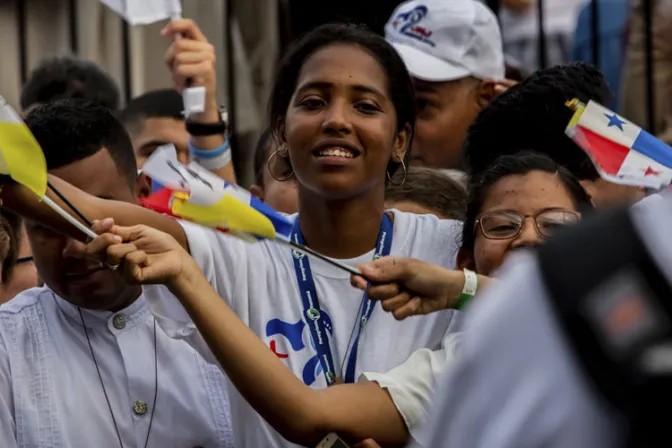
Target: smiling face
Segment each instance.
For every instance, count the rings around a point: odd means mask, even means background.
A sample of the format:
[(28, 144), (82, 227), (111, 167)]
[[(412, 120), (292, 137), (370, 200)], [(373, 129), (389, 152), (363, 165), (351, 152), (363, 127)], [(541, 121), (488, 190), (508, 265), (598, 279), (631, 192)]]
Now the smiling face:
[[(558, 226), (573, 223), (579, 214), (568, 214), (563, 211), (576, 212), (575, 204), (569, 192), (557, 175), (541, 171), (533, 171), (524, 175), (510, 175), (502, 178), (491, 187), (483, 204), (479, 218), (484, 222), (476, 225), (472, 268), (482, 275), (491, 275), (512, 251), (520, 248), (536, 246), (544, 242), (543, 232), (549, 234)], [(509, 227), (515, 222), (522, 222), (522, 227), (517, 234), (509, 237)], [(483, 232), (483, 226), (490, 235), (489, 239)]]
[(397, 133), (397, 119), (394, 105), (390, 97), (387, 75), (382, 67), (368, 51), (357, 46), (345, 44), (334, 44), (322, 48), (307, 59), (302, 68), (284, 120), (281, 133), (289, 150), (289, 157), (300, 187), (330, 199), (346, 199), (377, 189), (382, 199), (387, 167), (391, 159), (398, 162), (403, 158), (410, 133), (410, 128)]

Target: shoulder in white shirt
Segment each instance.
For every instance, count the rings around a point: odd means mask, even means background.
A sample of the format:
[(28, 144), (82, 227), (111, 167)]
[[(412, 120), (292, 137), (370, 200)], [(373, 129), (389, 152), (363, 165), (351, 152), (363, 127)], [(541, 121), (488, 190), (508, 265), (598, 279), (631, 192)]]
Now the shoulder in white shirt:
[(421, 445), (426, 445), (422, 439), (424, 426), (429, 420), (430, 415), (429, 411), (435, 395), (439, 378), (455, 363), (461, 333), (448, 333), (441, 346), (438, 350), (420, 349), (416, 351), (402, 364), (385, 373), (364, 372), (359, 381), (375, 381), (383, 388), (387, 390), (406, 425), (412, 438)]
[(460, 356), (441, 381), (423, 439), (427, 447), (513, 448), (518, 447), (616, 447), (619, 433), (618, 421), (587, 381), (577, 365), (549, 305), (536, 261), (531, 254), (521, 254), (505, 265), (498, 288), (487, 290), (465, 315), (464, 339), (460, 347)]
[[(303, 310), (290, 249), (269, 241), (247, 244), (228, 235), (183, 222), (191, 253), (211, 283), (237, 314), (304, 383), (316, 388), (326, 387), (324, 375), (310, 340), (310, 332), (303, 318)], [(453, 327), (455, 312), (449, 310), (426, 316), (396, 321), (393, 316), (377, 308), (368, 322), (360, 340), (355, 375), (355, 379), (365, 371), (385, 372), (402, 363), (415, 351), (424, 348), (438, 348), (445, 335)], [(394, 211), (394, 228), (391, 255), (412, 257), (453, 269), (461, 230), (461, 222), (441, 220), (432, 215), (417, 215)], [(331, 325), (330, 342), (334, 360), (338, 372), (349, 349), (351, 332), (357, 319), (363, 293), (351, 286), (348, 274), (320, 260), (311, 258), (310, 263), (321, 308)], [(167, 295), (164, 287), (147, 288), (147, 299), (159, 323), (171, 336), (185, 339), (213, 362), (212, 356), (182, 307), (174, 297)], [(236, 436), (241, 446), (286, 446), (280, 437), (236, 394), (232, 392), (232, 409)], [(372, 251), (359, 257), (341, 261), (352, 266), (372, 259)], [(241, 426), (250, 429), (241, 431)]]
[[(127, 308), (118, 312), (82, 310), (82, 314), (114, 417), (113, 421), (77, 307), (67, 302), (45, 287), (26, 290), (0, 307), (0, 444), (1, 448), (24, 447), (106, 447), (119, 445), (115, 422), (124, 446), (143, 447), (152, 420), (148, 445), (170, 448), (215, 447), (234, 447), (228, 399), (227, 379), (217, 368), (209, 364), (186, 342), (170, 338), (157, 326), (155, 353), (154, 336), (154, 320), (142, 296)], [(157, 402), (154, 410), (153, 399), (157, 390)]]

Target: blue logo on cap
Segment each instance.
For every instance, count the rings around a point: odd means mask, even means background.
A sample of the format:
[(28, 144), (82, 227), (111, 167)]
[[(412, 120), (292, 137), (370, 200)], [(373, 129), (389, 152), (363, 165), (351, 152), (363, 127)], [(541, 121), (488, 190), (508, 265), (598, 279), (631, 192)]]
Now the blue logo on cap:
[(430, 39), (433, 32), (424, 27), (420, 26), (419, 23), (424, 19), (428, 12), (428, 8), (422, 4), (409, 11), (400, 13), (395, 18), (392, 23), (393, 28), (402, 34), (434, 47), (436, 43)]

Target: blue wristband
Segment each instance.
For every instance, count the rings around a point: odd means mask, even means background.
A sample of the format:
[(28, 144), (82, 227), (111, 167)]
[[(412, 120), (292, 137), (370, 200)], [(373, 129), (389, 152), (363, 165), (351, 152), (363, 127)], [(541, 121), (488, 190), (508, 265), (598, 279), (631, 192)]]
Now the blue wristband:
[(202, 159), (212, 159), (220, 156), (230, 149), (228, 138), (225, 138), (224, 144), (217, 148), (209, 150), (205, 150), (197, 148), (193, 146), (190, 138), (188, 143), (189, 151), (193, 158)]

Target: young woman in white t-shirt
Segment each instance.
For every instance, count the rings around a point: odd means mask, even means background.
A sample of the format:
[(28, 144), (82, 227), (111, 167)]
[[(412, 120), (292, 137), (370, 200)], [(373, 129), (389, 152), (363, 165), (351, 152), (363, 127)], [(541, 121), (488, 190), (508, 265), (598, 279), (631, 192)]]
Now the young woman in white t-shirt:
[[(350, 25), (326, 25), (309, 32), (287, 55), (279, 70), (272, 96), (269, 121), (280, 149), (272, 156), (286, 158), (298, 183), (299, 207), (295, 228), (297, 238), (315, 250), (353, 266), (387, 254), (416, 258), (451, 269), (455, 268), (456, 246), (462, 223), (384, 209), (385, 182), (397, 171), (406, 169), (405, 163), (415, 121), (413, 84), (399, 55), (382, 37)], [(90, 196), (51, 176), (50, 181), (81, 211), (91, 219), (113, 218), (120, 225), (146, 224), (172, 235), (194, 258), (215, 290), (291, 371), (307, 385), (319, 389), (338, 381), (353, 382), (363, 371), (386, 371), (400, 364), (416, 349), (438, 347), (454, 321), (455, 312), (450, 310), (400, 322), (364, 298), (361, 291), (351, 287), (348, 274), (322, 261), (293, 254), (290, 250), (267, 240), (251, 245), (227, 235), (166, 217), (141, 208)], [(213, 358), (179, 301), (164, 288), (146, 289), (145, 296), (160, 325), (170, 336), (184, 338), (208, 357)], [(286, 446), (285, 442), (234, 392), (230, 398), (237, 447)], [(9, 184), (2, 195), (6, 205), (33, 219), (38, 219), (80, 240), (84, 237), (39, 203), (31, 192)]]
[[(329, 432), (337, 432), (350, 441), (370, 437), (385, 445), (399, 445), (406, 443), (409, 431), (416, 440), (420, 439), (419, 427), (428, 416), (428, 407), (436, 378), (453, 360), (457, 341), (454, 334), (446, 337), (441, 350), (419, 349), (401, 365), (384, 374), (367, 372), (363, 376), (368, 382), (341, 385), (321, 390), (312, 390), (301, 383), (273, 356), (212, 289), (195, 264), (171, 237), (149, 228), (139, 226), (132, 228), (114, 228), (114, 232), (129, 244), (114, 244), (111, 234), (100, 237), (89, 246), (92, 252), (99, 253), (107, 246), (108, 262), (119, 263), (126, 257), (126, 275), (134, 282), (167, 284), (189, 313), (231, 381), (250, 404), (288, 440), (310, 446)], [(543, 238), (560, 226), (576, 222), (580, 216), (578, 210), (591, 206), (589, 198), (576, 179), (546, 156), (537, 154), (522, 154), (500, 158), (472, 187), (460, 259), (464, 265), (490, 276), (512, 250), (543, 243)], [(380, 284), (370, 287), (370, 296), (383, 300), (383, 308), (393, 312), (398, 319), (454, 307), (459, 300), (465, 281), (463, 273), (407, 258), (387, 257), (358, 267)], [(354, 283), (366, 289), (361, 278), (355, 278)], [(479, 275), (482, 288), (490, 279)], [(414, 302), (425, 306), (414, 307)]]

